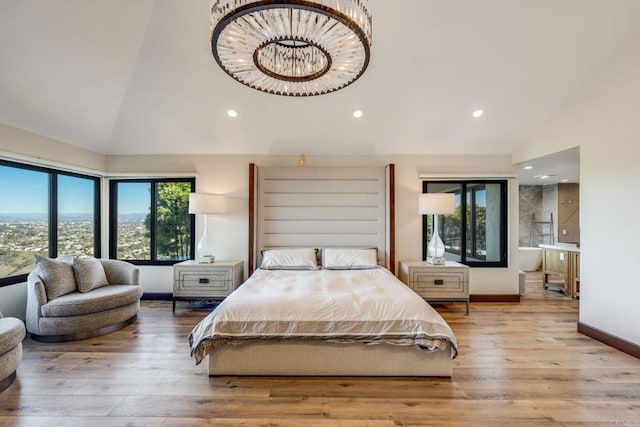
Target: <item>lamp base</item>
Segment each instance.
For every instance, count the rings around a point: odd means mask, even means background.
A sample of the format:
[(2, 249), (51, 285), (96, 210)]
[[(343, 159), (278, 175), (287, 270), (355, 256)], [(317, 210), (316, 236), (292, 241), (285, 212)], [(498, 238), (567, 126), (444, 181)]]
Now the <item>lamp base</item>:
[(215, 256), (211, 255), (204, 255), (202, 256), (197, 256), (196, 258), (196, 262), (204, 264), (213, 263), (215, 259)]
[(427, 257), (426, 262), (427, 260), (427, 263), (435, 265), (445, 265), (446, 260), (442, 257)]

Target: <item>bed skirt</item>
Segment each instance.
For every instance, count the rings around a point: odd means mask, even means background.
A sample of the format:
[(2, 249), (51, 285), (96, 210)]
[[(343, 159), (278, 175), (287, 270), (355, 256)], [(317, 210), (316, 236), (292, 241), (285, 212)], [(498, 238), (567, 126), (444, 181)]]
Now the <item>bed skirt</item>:
[(387, 344), (368, 345), (358, 344), (299, 342), (273, 342), (265, 341), (240, 345), (222, 346), (213, 349), (209, 354), (209, 376), (356, 376), (451, 377), (453, 363), (448, 352), (439, 350), (430, 352), (421, 350), (414, 346), (399, 346)]

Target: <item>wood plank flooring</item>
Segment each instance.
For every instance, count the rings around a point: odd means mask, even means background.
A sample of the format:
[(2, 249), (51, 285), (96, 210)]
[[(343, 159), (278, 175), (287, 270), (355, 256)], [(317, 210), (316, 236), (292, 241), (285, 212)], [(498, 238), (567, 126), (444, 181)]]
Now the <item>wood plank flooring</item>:
[(300, 378), (208, 378), (205, 363), (195, 366), (189, 355), (187, 336), (193, 326), (207, 314), (208, 310), (186, 310), (186, 303), (180, 303), (174, 316), (169, 302), (143, 301), (138, 322), (106, 336), (71, 343), (47, 344), (25, 340), (23, 359), (16, 382), (0, 395), (0, 426), (280, 426), (539, 426), (640, 426), (640, 360), (634, 358), (577, 333), (578, 302), (565, 297), (556, 291), (543, 291), (540, 274), (527, 274), (527, 292), (521, 303), (472, 303), (470, 316), (465, 316), (464, 303), (435, 306), (453, 328), (459, 342), (459, 356), (456, 360), (452, 379)]

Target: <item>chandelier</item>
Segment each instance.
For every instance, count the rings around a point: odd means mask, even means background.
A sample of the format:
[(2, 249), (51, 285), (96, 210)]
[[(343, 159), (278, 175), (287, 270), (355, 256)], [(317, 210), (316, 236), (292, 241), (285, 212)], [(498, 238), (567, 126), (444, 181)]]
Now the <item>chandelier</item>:
[(343, 88), (357, 80), (365, 71), (369, 63), (371, 40), (371, 16), (366, 8), (367, 0), (325, 0), (313, 1), (291, 0), (214, 0), (211, 9), (211, 48), (216, 61), (224, 71), (236, 80), (252, 88), (273, 94), (289, 96), (308, 96), (326, 94)]

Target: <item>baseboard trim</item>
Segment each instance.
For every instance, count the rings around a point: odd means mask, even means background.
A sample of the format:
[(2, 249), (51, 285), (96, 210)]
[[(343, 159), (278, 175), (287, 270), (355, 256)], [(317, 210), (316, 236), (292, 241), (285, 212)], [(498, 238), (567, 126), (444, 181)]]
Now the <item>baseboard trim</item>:
[(520, 294), (475, 294), (471, 294), (470, 297), (470, 302), (481, 302), (504, 303), (520, 303)]
[(145, 292), (142, 297), (141, 299), (144, 300), (153, 300), (168, 301), (172, 301), (173, 299), (173, 294), (171, 293), (151, 293)]
[(581, 322), (578, 322), (577, 331), (580, 333), (630, 355), (640, 359), (640, 346), (618, 337), (593, 327), (587, 325)]

